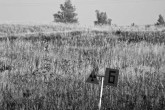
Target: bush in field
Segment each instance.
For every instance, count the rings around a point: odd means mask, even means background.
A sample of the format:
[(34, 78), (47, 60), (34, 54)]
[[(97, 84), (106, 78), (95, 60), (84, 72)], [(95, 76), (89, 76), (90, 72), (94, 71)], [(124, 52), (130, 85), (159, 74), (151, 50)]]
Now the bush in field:
[(59, 13), (54, 14), (54, 20), (55, 22), (70, 23), (77, 23), (78, 21), (77, 17), (76, 19), (77, 14), (75, 12), (76, 9), (72, 4), (70, 0), (66, 0), (65, 3), (60, 5), (60, 9), (62, 10), (57, 12)]
[(94, 21), (94, 24), (97, 25), (108, 25), (106, 24), (111, 25), (111, 23), (112, 19), (108, 19), (107, 16), (106, 12), (99, 12), (99, 10), (94, 11), (96, 12), (97, 21)]
[(131, 26), (135, 26), (135, 23), (132, 23)]
[(165, 25), (165, 22), (163, 16), (160, 14), (156, 25)]

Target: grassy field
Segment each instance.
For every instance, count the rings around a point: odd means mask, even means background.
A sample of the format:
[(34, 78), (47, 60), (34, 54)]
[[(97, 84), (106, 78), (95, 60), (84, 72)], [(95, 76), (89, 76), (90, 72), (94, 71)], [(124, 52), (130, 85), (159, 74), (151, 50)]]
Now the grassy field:
[(165, 109), (165, 64), (165, 47), (164, 42), (165, 35), (164, 30), (150, 31), (145, 30), (141, 31), (123, 30), (106, 28), (106, 29), (101, 28), (93, 29), (74, 26), (56, 25), (17, 25), (1, 24), (0, 27), (0, 87), (0, 110), (97, 110), (99, 100), (100, 84), (96, 85), (85, 83), (86, 79), (94, 68), (98, 68), (97, 74), (104, 74), (106, 68), (112, 68), (119, 69), (119, 81), (117, 87), (104, 86), (102, 101), (102, 110), (161, 110)]

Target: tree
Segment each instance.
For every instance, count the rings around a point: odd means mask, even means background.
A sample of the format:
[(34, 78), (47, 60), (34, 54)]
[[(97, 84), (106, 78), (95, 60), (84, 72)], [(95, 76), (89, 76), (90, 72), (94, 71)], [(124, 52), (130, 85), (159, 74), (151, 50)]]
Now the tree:
[(76, 19), (77, 14), (75, 12), (76, 8), (72, 5), (71, 0), (66, 0), (65, 3), (60, 5), (60, 7), (61, 11), (57, 11), (59, 12), (53, 15), (54, 16), (54, 20), (55, 22), (70, 23), (77, 23), (78, 21), (77, 17)]
[(164, 25), (165, 23), (163, 16), (160, 14), (157, 22), (157, 25)]
[(98, 10), (94, 11), (96, 12), (97, 21), (94, 21), (94, 24), (97, 25), (108, 25), (106, 24), (111, 25), (111, 21), (113, 20), (107, 18), (107, 16), (106, 12), (99, 12)]
[(135, 23), (132, 23), (131, 26), (135, 26)]

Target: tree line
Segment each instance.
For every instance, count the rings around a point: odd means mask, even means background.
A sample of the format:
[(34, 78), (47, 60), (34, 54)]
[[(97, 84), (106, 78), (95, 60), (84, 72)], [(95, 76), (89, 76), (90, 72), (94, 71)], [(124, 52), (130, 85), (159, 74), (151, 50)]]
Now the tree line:
[[(59, 11), (53, 15), (54, 17), (54, 22), (69, 23), (78, 23), (77, 13), (75, 13), (76, 9), (75, 6), (72, 5), (71, 0), (67, 0), (63, 3), (65, 4), (60, 4), (60, 7), (61, 11)], [(111, 25), (112, 19), (108, 18), (106, 12), (101, 12), (98, 10), (94, 11), (96, 12), (96, 19), (98, 20), (94, 21), (95, 26), (96, 25)], [(163, 16), (160, 14), (156, 24), (154, 25), (164, 25), (165, 27), (165, 22)], [(134, 24), (135, 23), (131, 24), (134, 25)]]

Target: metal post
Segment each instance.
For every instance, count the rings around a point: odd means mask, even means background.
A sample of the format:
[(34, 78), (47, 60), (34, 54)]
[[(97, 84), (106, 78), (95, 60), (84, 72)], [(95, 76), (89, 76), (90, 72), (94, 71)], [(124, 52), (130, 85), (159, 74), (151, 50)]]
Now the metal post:
[(101, 102), (103, 89), (103, 83), (104, 77), (101, 77), (102, 82), (101, 85), (101, 90), (100, 94), (99, 105), (98, 103), (99, 110), (101, 110)]

